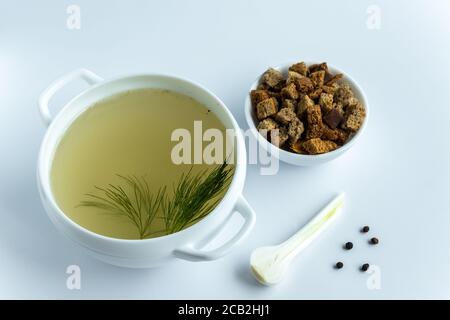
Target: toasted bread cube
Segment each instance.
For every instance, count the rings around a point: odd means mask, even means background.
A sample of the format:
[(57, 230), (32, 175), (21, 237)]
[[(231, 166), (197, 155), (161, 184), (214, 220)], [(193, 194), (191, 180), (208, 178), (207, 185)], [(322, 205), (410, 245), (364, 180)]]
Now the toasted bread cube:
[(323, 71), (328, 72), (328, 67), (326, 62), (322, 62), (324, 63), (316, 64), (312, 64), (308, 69), (308, 70), (310, 74), (318, 71)]
[(328, 78), (326, 77), (325, 81), (325, 85), (330, 86), (334, 84), (337, 84), (337, 80), (338, 81), (343, 78), (343, 74), (337, 74)]
[(338, 147), (337, 144), (332, 141), (327, 140), (323, 140), (319, 138), (314, 138), (303, 142), (302, 147), (310, 154), (319, 154), (328, 152), (334, 150)]
[(348, 106), (346, 112), (346, 116), (345, 120), (343, 124), (343, 128), (351, 131), (356, 132), (361, 126), (364, 120), (366, 114), (365, 111), (364, 107), (359, 103), (360, 104), (352, 105)]
[(336, 109), (343, 118), (345, 114), (345, 109), (343, 104), (341, 103), (343, 102), (338, 102), (333, 104), (333, 109)]
[(325, 71), (321, 70), (319, 71), (318, 71), (311, 73), (309, 77), (316, 88), (319, 88), (323, 86), (325, 78)]
[(302, 141), (301, 140), (297, 140), (296, 142), (290, 145), (290, 149), (295, 152), (301, 154), (308, 154), (308, 152), (304, 149), (302, 145)]
[(280, 123), (285, 125), (289, 123), (296, 118), (297, 118), (296, 114), (292, 109), (288, 108), (283, 108), (276, 114), (275, 119), (276, 121)]
[(323, 125), (321, 109), (319, 105), (314, 105), (309, 107), (308, 107), (306, 111), (307, 115), (307, 125), (308, 129), (306, 135), (306, 139), (319, 138), (322, 134)]
[(295, 112), (297, 108), (296, 109), (297, 103), (295, 100), (287, 99), (283, 99), (281, 108), (286, 108), (290, 109)]
[(288, 69), (291, 71), (293, 71), (301, 75), (306, 76), (308, 71), (308, 68), (304, 62), (301, 62), (294, 64)]
[(308, 77), (304, 77), (296, 80), (296, 84), (297, 90), (301, 93), (307, 94), (314, 90), (314, 85), (312, 81)]
[(296, 87), (297, 86), (293, 83), (291, 83), (289, 84), (281, 90), (281, 93), (282, 97), (289, 99), (295, 100), (298, 99), (298, 93)]
[(342, 122), (343, 118), (343, 117), (337, 109), (333, 108), (323, 116), (323, 121), (332, 129), (333, 129), (337, 128), (340, 123)]
[(287, 84), (293, 83), (296, 84), (298, 80), (304, 77), (304, 76), (294, 71), (288, 71), (288, 76), (286, 81), (286, 85)]
[(320, 107), (321, 105), (322, 111), (325, 114), (332, 110), (333, 106), (333, 95), (331, 94), (325, 93), (321, 93), (320, 95), (319, 102)]
[(302, 122), (296, 117), (289, 123), (288, 130), (289, 139), (291, 144), (293, 144), (299, 140), (301, 136), (304, 131), (304, 126)]
[(344, 85), (338, 87), (334, 95), (334, 100), (343, 104), (344, 107), (348, 105), (352, 100), (353, 96), (353, 93), (350, 86), (348, 84), (344, 84)]
[(306, 95), (302, 95), (299, 101), (297, 111), (297, 115), (300, 119), (304, 115), (308, 107), (313, 106), (314, 106), (315, 103), (314, 102), (309, 96), (305, 94)]
[(260, 102), (269, 98), (271, 98), (270, 97), (269, 93), (265, 90), (252, 90), (250, 94), (252, 105), (255, 107)]
[(280, 147), (284, 145), (285, 143), (289, 138), (286, 128), (282, 127), (279, 128), (271, 130), (270, 135), (271, 143), (278, 147)]
[(323, 90), (322, 88), (318, 88), (316, 89), (315, 89), (311, 92), (308, 94), (311, 99), (315, 100), (319, 99), (320, 95), (322, 94)]
[(334, 95), (339, 86), (337, 83), (332, 83), (330, 84), (328, 83), (323, 86), (322, 87), (322, 88), (325, 93), (329, 93)]
[(279, 127), (278, 123), (274, 120), (270, 118), (268, 118), (263, 120), (258, 124), (257, 128), (260, 133), (262, 133), (263, 130), (265, 130), (265, 133), (272, 131), (271, 130), (279, 128)]
[(343, 145), (349, 137), (348, 133), (343, 130), (338, 128), (332, 130), (329, 126), (325, 125), (324, 125), (322, 132), (322, 134), (321, 139), (325, 140), (329, 140), (334, 142), (340, 145)]
[(263, 83), (267, 84), (268, 86), (272, 88), (276, 87), (279, 83), (283, 81), (283, 76), (281, 72), (280, 71), (273, 68), (269, 68), (262, 76)]
[(260, 120), (262, 120), (277, 113), (278, 109), (278, 103), (276, 98), (272, 97), (273, 98), (266, 99), (258, 103), (256, 107), (257, 117)]

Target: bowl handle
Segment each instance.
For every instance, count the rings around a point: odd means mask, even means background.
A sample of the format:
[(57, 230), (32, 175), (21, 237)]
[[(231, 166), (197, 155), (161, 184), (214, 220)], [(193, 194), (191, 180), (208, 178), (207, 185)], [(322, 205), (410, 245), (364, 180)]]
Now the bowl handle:
[[(239, 213), (245, 220), (240, 230), (228, 241), (217, 248), (206, 251), (196, 248), (196, 245), (194, 244), (175, 250), (174, 253), (179, 258), (191, 261), (204, 261), (215, 260), (228, 253), (232, 248), (234, 246), (248, 235), (255, 223), (256, 219), (256, 215), (254, 211), (245, 199), (244, 197), (240, 196), (228, 219), (223, 224), (215, 234), (219, 233), (225, 226), (231, 217), (235, 212)], [(207, 243), (202, 243), (203, 248)]]
[(56, 80), (47, 87), (41, 94), (39, 98), (38, 103), (40, 114), (44, 122), (48, 126), (51, 122), (53, 118), (49, 110), (49, 101), (57, 91), (68, 84), (74, 80), (79, 79), (84, 79), (87, 83), (92, 85), (103, 81), (103, 79), (94, 73), (86, 69), (82, 68), (73, 71), (63, 76)]

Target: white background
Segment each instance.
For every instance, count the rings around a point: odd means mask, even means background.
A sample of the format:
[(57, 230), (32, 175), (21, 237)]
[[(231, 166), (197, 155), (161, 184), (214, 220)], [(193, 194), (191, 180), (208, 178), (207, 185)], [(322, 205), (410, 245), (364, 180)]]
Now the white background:
[[(450, 298), (450, 112), (449, 105), (450, 43), (450, 2), (446, 1), (181, 1), (33, 1), (1, 0), (0, 8), (0, 298), (247, 298), (251, 299), (358, 298)], [(341, 158), (319, 167), (303, 168), (282, 164), (277, 176), (261, 176), (257, 165), (249, 166), (244, 194), (257, 212), (258, 222), (250, 237), (224, 259), (207, 263), (178, 262), (163, 268), (148, 270), (128, 270), (107, 265), (95, 260), (57, 232), (44, 213), (37, 193), (35, 177), (37, 153), (45, 130), (37, 111), (37, 96), (56, 77), (77, 68), (85, 67), (107, 78), (129, 73), (156, 72), (173, 74), (192, 79), (208, 87), (226, 103), (242, 127), (246, 128), (243, 113), (244, 98), (256, 76), (269, 66), (298, 60), (328, 61), (352, 75), (365, 90), (371, 105), (371, 117), (366, 131), (357, 145)], [(347, 191), (348, 205), (339, 220), (295, 260), (289, 276), (283, 284), (273, 288), (257, 286), (248, 271), (249, 253), (257, 246), (280, 242), (300, 227), (338, 190)], [(381, 271), (381, 290), (369, 290), (366, 285), (367, 275), (356, 270), (364, 261), (378, 265)], [(80, 265), (82, 273), (82, 287), (79, 291), (66, 289), (66, 267), (72, 264)], [(81, 7), (81, 30), (67, 30), (66, 9), (72, 3)], [(377, 5), (381, 11), (381, 29), (372, 31), (366, 27), (368, 5)], [(86, 86), (75, 82), (53, 101), (54, 110)], [(376, 247), (370, 246), (357, 230), (364, 224), (371, 225), (371, 235), (379, 236), (381, 243)], [(340, 248), (345, 241), (354, 241), (355, 248), (348, 252)], [(344, 269), (337, 271), (331, 267), (339, 259), (345, 263)]]

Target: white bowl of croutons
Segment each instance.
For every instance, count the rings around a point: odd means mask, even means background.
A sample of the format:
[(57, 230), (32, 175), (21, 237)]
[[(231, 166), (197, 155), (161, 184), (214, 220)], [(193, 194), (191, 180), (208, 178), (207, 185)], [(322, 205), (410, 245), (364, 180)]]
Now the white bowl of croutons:
[(280, 160), (294, 165), (305, 166), (320, 164), (336, 158), (352, 147), (361, 135), (367, 125), (369, 114), (369, 105), (366, 97), (362, 89), (352, 77), (340, 70), (325, 63), (310, 63), (300, 62), (267, 69), (253, 84), (245, 101), (245, 116), (249, 127), (261, 147)]

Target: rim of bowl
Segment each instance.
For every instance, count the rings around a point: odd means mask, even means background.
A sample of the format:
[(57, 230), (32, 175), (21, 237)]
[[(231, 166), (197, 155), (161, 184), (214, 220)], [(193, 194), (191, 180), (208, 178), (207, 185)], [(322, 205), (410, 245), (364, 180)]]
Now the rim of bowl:
[[(102, 240), (123, 243), (144, 243), (161, 241), (165, 239), (177, 237), (195, 228), (200, 225), (206, 224), (211, 218), (223, 205), (224, 201), (232, 196), (231, 191), (237, 188), (239, 188), (236, 198), (242, 193), (243, 185), (239, 186), (240, 180), (245, 182), (246, 168), (246, 163), (245, 146), (242, 134), (239, 125), (229, 109), (222, 100), (211, 91), (202, 85), (190, 79), (168, 74), (156, 73), (138, 73), (136, 74), (129, 74), (122, 76), (117, 76), (90, 86), (69, 100), (54, 116), (46, 131), (40, 147), (38, 158), (37, 175), (39, 186), (50, 204), (60, 217), (70, 225), (79, 231), (89, 236)], [(80, 225), (67, 216), (57, 203), (51, 188), (50, 179), (50, 172), (44, 172), (43, 165), (45, 159), (44, 150), (50, 135), (51, 129), (58, 120), (63, 114), (69, 105), (88, 92), (113, 82), (136, 77), (160, 77), (172, 80), (184, 82), (193, 86), (210, 96), (221, 106), (230, 120), (234, 128), (232, 129), (237, 129), (235, 150), (236, 154), (236, 159), (235, 168), (231, 182), (222, 199), (208, 215), (196, 223), (186, 228), (174, 233), (157, 237), (144, 239), (125, 239), (112, 237), (100, 234), (90, 230)], [(61, 134), (61, 138), (78, 117), (87, 110), (84, 110), (77, 115), (73, 119)], [(58, 229), (74, 241), (81, 243), (77, 240), (72, 238), (62, 229)], [(49, 181), (44, 184), (43, 177)], [(239, 179), (238, 172), (243, 178)], [(57, 142), (55, 148), (59, 147)], [(53, 218), (49, 219), (54, 223)], [(53, 156), (50, 161), (53, 162)], [(166, 89), (169, 90), (178, 91), (171, 89)], [(95, 249), (90, 249), (97, 252)]]
[[(265, 71), (258, 76), (249, 89), (245, 101), (245, 116), (247, 124), (260, 145), (267, 151), (267, 145), (271, 150), (277, 150), (279, 153), (278, 158), (283, 162), (282, 155), (285, 154), (290, 157), (296, 157), (299, 159), (305, 158), (310, 160), (327, 158), (333, 155), (337, 154), (350, 148), (362, 134), (367, 125), (370, 109), (367, 97), (364, 91), (355, 79), (351, 75), (334, 65), (327, 62), (327, 66), (335, 73), (341, 73), (344, 75), (343, 80), (349, 82), (351, 86), (363, 100), (362, 102), (365, 109), (366, 115), (362, 124), (359, 129), (350, 140), (340, 147), (332, 151), (325, 153), (315, 155), (301, 154), (284, 150), (274, 145), (267, 140), (258, 132), (257, 127), (253, 118), (253, 107), (250, 100), (250, 92), (256, 88), (260, 82), (261, 78)], [(298, 62), (293, 62), (291, 63), (286, 63), (278, 65), (273, 68), (284, 73), (291, 65)], [(318, 64), (323, 62), (309, 62), (305, 61), (306, 65), (309, 66), (313, 64)]]

